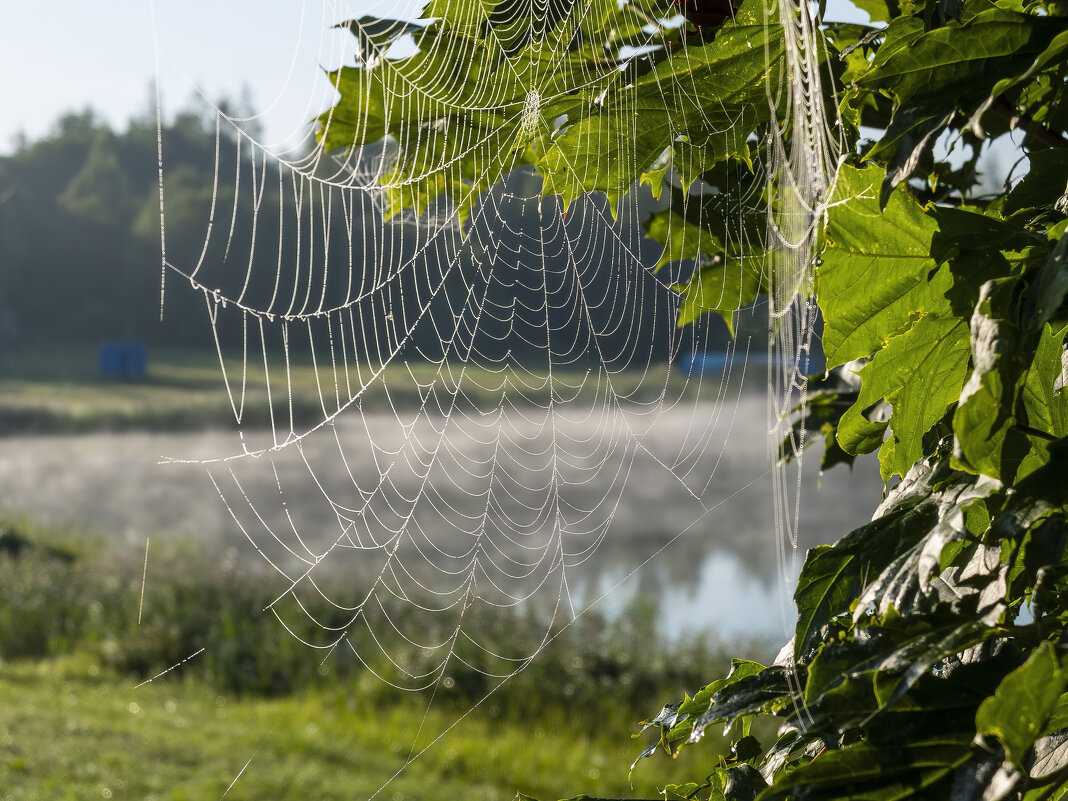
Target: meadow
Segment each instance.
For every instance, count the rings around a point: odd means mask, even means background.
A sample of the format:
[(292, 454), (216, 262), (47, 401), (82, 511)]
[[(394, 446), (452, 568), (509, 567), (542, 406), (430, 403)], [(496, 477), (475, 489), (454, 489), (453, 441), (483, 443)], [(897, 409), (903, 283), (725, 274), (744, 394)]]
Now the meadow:
[[(629, 782), (628, 766), (647, 743), (628, 736), (666, 700), (690, 690), (727, 668), (726, 649), (709, 636), (671, 642), (656, 631), (654, 611), (637, 606), (616, 621), (590, 615), (566, 631), (523, 672), (496, 690), (481, 672), (455, 665), (446, 684), (426, 693), (398, 693), (373, 677), (354, 659), (323, 659), (285, 632), (264, 609), (271, 589), (254, 571), (177, 546), (156, 558), (152, 568), (159, 576), (143, 599), (138, 561), (79, 531), (42, 529), (22, 520), (0, 524), (0, 736), (0, 797), (14, 799), (120, 798), (177, 800), (221, 797), (249, 759), (251, 763), (226, 797), (244, 799), (348, 799), (368, 796), (406, 763), (406, 759), (463, 716), (461, 723), (389, 785), (383, 797), (394, 799), (508, 799), (519, 791), (540, 798), (565, 797), (592, 790), (621, 797), (652, 797), (675, 776), (671, 759), (645, 760)], [(525, 614), (481, 623), (499, 637), (536, 646), (545, 623)], [(703, 748), (713, 755), (723, 742), (713, 736)], [(749, 646), (766, 657), (767, 645)]]
[[(628, 593), (625, 609), (588, 613), (566, 628), (523, 671), (498, 688), (477, 668), (454, 663), (445, 682), (426, 692), (398, 692), (384, 684), (343, 648), (324, 661), (264, 611), (278, 594), (277, 582), (265, 580), (264, 565), (221, 534), (225, 508), (189, 501), (192, 483), (165, 467), (150, 475), (133, 453), (167, 453), (155, 434), (129, 433), (233, 428), (233, 413), (220, 384), (218, 361), (201, 353), (152, 349), (144, 381), (100, 379), (95, 347), (13, 351), (0, 358), (0, 432), (6, 434), (5, 477), (14, 495), (4, 501), (0, 524), (0, 799), (128, 798), (133, 799), (348, 799), (368, 796), (404, 767), (378, 797), (388, 799), (512, 799), (518, 791), (543, 800), (588, 794), (655, 799), (666, 784), (692, 776), (692, 766), (662, 757), (643, 761), (629, 778), (629, 765), (651, 739), (631, 737), (662, 705), (727, 672), (728, 654), (769, 660), (780, 643), (763, 630), (726, 642), (712, 632), (719, 606), (707, 601), (697, 624), (666, 630), (660, 587)], [(708, 554), (735, 552), (756, 575), (771, 552), (750, 531), (767, 527), (755, 513), (762, 490), (756, 485), (718, 515), (716, 530), (680, 543), (664, 581), (701, 599), (696, 569)], [(685, 499), (668, 494), (652, 464), (639, 469), (607, 552), (609, 566), (634, 563), (633, 548), (653, 550), (684, 527)], [(547, 625), (543, 611), (474, 610), (466, 625), (476, 627), (482, 641), (532, 653), (539, 650)], [(364, 412), (416, 405), (435, 371), (429, 366), (397, 367), (363, 395)], [(323, 417), (322, 384), (312, 365), (293, 364), (290, 371), (295, 413), (314, 421)], [(748, 454), (710, 454), (725, 482), (720, 494), (736, 494), (754, 471), (763, 446)], [(621, 393), (690, 392), (683, 376), (614, 375), (613, 389)], [(468, 370), (466, 399), (475, 406), (500, 401), (500, 374)], [(756, 393), (729, 417), (732, 426), (760, 432), (764, 399)], [(578, 374), (556, 376), (594, 399), (604, 388)], [(521, 398), (544, 405), (549, 391), (532, 380)], [(668, 417), (663, 441), (686, 434), (685, 420)], [(710, 762), (724, 745), (717, 735), (698, 746)], [(251, 400), (245, 421), (268, 418), (268, 407)], [(448, 734), (406, 768), (406, 760), (448, 729)], [(142, 581), (147, 536), (152, 540), (149, 582)], [(413, 607), (387, 610), (408, 628)], [(823, 491), (852, 497), (857, 490), (831, 483)], [(825, 506), (848, 516), (853, 505), (838, 500)], [(294, 634), (311, 639), (322, 632), (310, 623)], [(86, 447), (113, 464), (84, 459)], [(180, 528), (161, 534), (164, 521), (180, 521)], [(213, 453), (224, 434), (208, 432)], [(183, 499), (170, 504), (160, 486)], [(250, 384), (264, 378), (250, 367)], [(428, 624), (428, 640), (441, 635)]]
[[(0, 349), (0, 435), (135, 430), (172, 431), (235, 427), (234, 412), (222, 381), (219, 358), (211, 351), (153, 347), (149, 349), (146, 375), (130, 380), (101, 377), (96, 345), (65, 345)], [(298, 359), (268, 375), (261, 360), (249, 359), (247, 366), (234, 359), (225, 366), (238, 383), (243, 375), (249, 389), (242, 412), (242, 425), (251, 428), (270, 426), (272, 403), (275, 416), (292, 411), (295, 425), (315, 424), (348, 401), (346, 389), (337, 390), (333, 370)], [(371, 412), (419, 407), (440, 372), (435, 364), (415, 361), (392, 364), (376, 373), (365, 365), (350, 370), (352, 380), (377, 375), (360, 395), (359, 408)], [(463, 389), (458, 402), (472, 408), (496, 408), (507, 390), (510, 403), (547, 404), (552, 392), (543, 370), (501, 372), (467, 365), (463, 367)], [(623, 371), (612, 375), (613, 393), (635, 400), (652, 399), (667, 387), (669, 396), (696, 391), (696, 385), (664, 363), (645, 371)], [(577, 370), (554, 370), (555, 392), (575, 387), (568, 400), (594, 399), (604, 394), (605, 379)]]

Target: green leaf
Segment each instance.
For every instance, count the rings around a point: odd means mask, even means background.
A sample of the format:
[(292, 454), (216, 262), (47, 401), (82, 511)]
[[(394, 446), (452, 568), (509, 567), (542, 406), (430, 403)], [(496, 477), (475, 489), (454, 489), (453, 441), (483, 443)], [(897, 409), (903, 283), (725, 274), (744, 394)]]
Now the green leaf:
[(972, 372), (963, 390), (953, 423), (956, 436), (955, 460), (966, 468), (1013, 484), (1048, 461), (1048, 444), (1068, 434), (1068, 400), (1055, 388), (1063, 369), (1064, 323), (1054, 329), (1047, 324), (1063, 301), (1068, 285), (1065, 257), (1068, 243), (1061, 240), (1031, 281), (1026, 301), (1021, 295), (1025, 284), (1014, 277), (984, 283), (971, 323)]
[(1050, 449), (1054, 442), (1068, 436), (1068, 394), (1063, 390), (1068, 383), (1068, 352), (1064, 348), (1068, 330), (1068, 324), (1061, 323), (1055, 327), (1046, 323), (1039, 336), (1034, 358), (1028, 371), (1017, 407), (1016, 419), (1020, 430), (1027, 438), (1031, 451), (1022, 459), (1017, 476), (1018, 481), (1050, 461)]
[(879, 193), (886, 173), (875, 165), (862, 170), (843, 165), (838, 173), (825, 233), (825, 246), (817, 272), (817, 298), (825, 320), (823, 342), (829, 369), (855, 359), (870, 356), (892, 336), (936, 305), (950, 284), (943, 280), (933, 286), (929, 276), (936, 266), (929, 249), (938, 226), (902, 188), (892, 193), (884, 210), (880, 208)]
[[(365, 18), (354, 25), (362, 50), (382, 49), (398, 31), (415, 32), (418, 52), (400, 59), (372, 59), (328, 74), (341, 96), (336, 105), (319, 117), (318, 136), (325, 150), (350, 150), (371, 144), (383, 155), (384, 216), (388, 219), (406, 208), (422, 214), (440, 195), (448, 195), (462, 222), (484, 193), (517, 167), (535, 162), (549, 146), (560, 120), (574, 118), (588, 98), (575, 91), (573, 74), (588, 70), (588, 55), (564, 47), (562, 56), (552, 36), (518, 45), (493, 27), (494, 15), (484, 19), (487, 6), (475, 1), (431, 10), (443, 18), (424, 27), (392, 25), (393, 21)], [(603, 83), (618, 80), (619, 72), (601, 69)], [(571, 37), (575, 32), (560, 31), (560, 36)], [(509, 59), (508, 69), (500, 69), (504, 59)]]
[(891, 92), (899, 104), (917, 105), (949, 96), (959, 103), (982, 98), (1007, 74), (1013, 75), (1023, 73), (1065, 27), (1065, 20), (1025, 14), (993, 8), (976, 15), (963, 25), (954, 22), (911, 38), (907, 48), (900, 47), (877, 61), (857, 82), (861, 87), (885, 89)]
[(836, 439), (837, 427), (841, 417), (855, 402), (858, 394), (851, 380), (843, 379), (837, 371), (824, 380), (810, 376), (808, 386), (809, 396), (804, 404), (799, 404), (790, 412), (796, 415), (790, 432), (786, 437), (780, 450), (786, 460), (792, 460), (802, 440), (802, 431), (806, 432), (802, 443), (806, 449), (822, 438), (824, 445), (824, 450), (820, 463), (820, 470), (826, 470), (842, 462), (852, 466), (855, 456), (843, 450)]
[(363, 16), (358, 19), (352, 20), (335, 27), (347, 27), (357, 41), (357, 61), (363, 61), (384, 52), (392, 43), (406, 34), (420, 32), (422, 28), (409, 22), (394, 19)]
[(1033, 652), (1025, 664), (1007, 675), (998, 687), (993, 697), (987, 699), (980, 705), (976, 717), (976, 730), (984, 736), (996, 736), (1004, 745), (1007, 757), (1019, 768), (1035, 741), (1043, 733), (1044, 728), (1068, 682), (1068, 673), (1061, 666), (1052, 643), (1043, 642)]
[[(931, 232), (929, 241), (913, 249), (916, 261), (906, 260), (908, 240), (898, 244), (896, 257), (871, 260), (885, 269), (886, 286), (871, 293), (882, 305), (839, 302), (838, 314), (856, 322), (845, 344), (836, 349), (839, 328), (828, 322), (825, 338), (834, 359), (844, 346), (848, 356), (860, 355), (845, 346), (852, 342), (863, 343), (862, 348), (879, 348), (869, 364), (860, 371), (862, 383), (857, 402), (839, 420), (837, 439), (845, 451), (855, 453), (871, 451), (882, 437), (882, 421), (868, 419), (864, 412), (884, 400), (894, 408), (888, 424), (893, 435), (882, 444), (880, 455), (884, 480), (903, 473), (924, 453), (923, 438), (957, 398), (964, 382), (971, 353), (968, 324), (980, 283), (988, 277), (1012, 273), (1018, 260), (1028, 259), (1034, 248), (1034, 237), (1007, 224), (979, 214), (950, 209), (939, 209), (937, 222), (920, 213), (915, 203), (894, 204), (902, 189), (892, 195), (880, 223), (896, 218), (903, 227), (909, 213)], [(823, 269), (831, 262), (827, 283), (845, 299), (849, 294), (840, 277), (849, 273), (850, 256), (834, 246), (830, 224)], [(1013, 262), (996, 252), (997, 243), (1012, 249)], [(824, 303), (826, 315), (834, 315), (836, 295)], [(923, 276), (909, 276), (909, 264), (925, 269)], [(880, 231), (888, 243), (895, 232), (893, 227)], [(845, 204), (848, 224), (862, 224), (848, 214), (850, 203)], [(873, 190), (878, 170), (870, 173), (869, 191)], [(897, 326), (897, 332), (882, 340), (886, 331)]]
[[(690, 782), (679, 784), (669, 784), (665, 786), (664, 791), (670, 796), (686, 799), (692, 799), (703, 791), (713, 791), (713, 775), (703, 782)], [(719, 781), (719, 786), (714, 789), (722, 795), (721, 789), (722, 785)]]
[(938, 230), (932, 240), (931, 253), (937, 263), (956, 262), (955, 279), (956, 291), (950, 299), (957, 302), (955, 309), (959, 316), (966, 318), (971, 315), (982, 283), (988, 280), (1018, 273), (1026, 266), (1040, 263), (1045, 258), (1048, 245), (1044, 238), (1017, 225), (1001, 219), (990, 210), (983, 214), (977, 209), (939, 207), (929, 209), (938, 224)]
[(792, 798), (863, 799), (867, 801), (937, 797), (926, 794), (926, 789), (947, 776), (970, 755), (966, 736), (946, 736), (922, 741), (877, 746), (861, 742), (838, 750), (828, 750), (818, 758), (782, 776), (760, 797), (767, 800)]
[(698, 742), (708, 725), (717, 721), (724, 721), (727, 728), (740, 716), (759, 713), (765, 710), (768, 704), (789, 694), (792, 688), (789, 676), (782, 666), (763, 667), (758, 663), (745, 660), (733, 660), (732, 672), (714, 694), (707, 710), (693, 722), (689, 742)]
[(727, 767), (722, 795), (732, 801), (754, 801), (768, 785), (758, 770), (749, 764)]
[(1054, 36), (1050, 43), (1035, 59), (1029, 68), (1020, 75), (1002, 79), (995, 84), (991, 91), (991, 98), (995, 98), (1053, 64), (1063, 63), (1068, 52), (1068, 31), (1063, 31)]
[(967, 469), (1012, 482), (1022, 459), (1027, 454), (1028, 444), (1024, 435), (1013, 431), (1016, 421), (1013, 413), (1015, 401), (1025, 377), (1033, 346), (1028, 347), (1018, 325), (1019, 309), (1018, 282), (1011, 279), (984, 283), (971, 323), (972, 372), (962, 391), (953, 422), (956, 439), (955, 460)]
[(818, 546), (809, 551), (794, 596), (798, 611), (794, 642), (794, 655), (797, 660), (819, 639), (819, 630), (828, 620), (847, 611), (850, 603), (863, 586), (855, 563), (856, 555), (848, 550), (831, 546)]
[[(884, 398), (894, 407), (889, 426), (892, 433), (880, 453), (881, 472), (885, 481), (894, 475), (904, 475), (924, 454), (923, 439), (932, 426), (942, 418), (949, 406), (957, 400), (966, 377), (970, 354), (968, 328), (964, 321), (949, 314), (928, 313), (901, 334), (892, 338), (861, 371), (862, 386), (858, 402), (844, 415), (839, 427), (839, 442), (848, 441), (861, 419), (860, 412)], [(948, 267), (938, 271), (948, 273)]]
[[(647, 171), (642, 173), (640, 180), (642, 184), (649, 186), (651, 194), (655, 200), (660, 200), (663, 190), (665, 182), (668, 180), (667, 176), (671, 168), (671, 164), (667, 164), (658, 168), (651, 168)], [(653, 238), (657, 238), (649, 232), (649, 235)]]
[(769, 114), (765, 91), (766, 80), (776, 81), (782, 54), (782, 39), (776, 25), (766, 25), (761, 0), (749, 0), (738, 9), (734, 19), (724, 24), (710, 44), (682, 49), (631, 85), (609, 86), (581, 117), (570, 122), (536, 165), (545, 180), (543, 195), (558, 194), (566, 207), (578, 197), (599, 191), (607, 195), (613, 209), (619, 200), (664, 153), (672, 153), (675, 170), (687, 185), (716, 163), (732, 158), (751, 163), (750, 134)]
[(1038, 272), (1029, 290), (1029, 297), (1026, 311), (1027, 319), (1025, 323), (1029, 328), (1036, 329), (1056, 318), (1061, 307), (1068, 295), (1068, 238), (1062, 236), (1056, 243), (1045, 262)]
[(954, 110), (946, 111), (942, 102), (929, 105), (903, 107), (896, 111), (883, 137), (865, 156), (865, 160), (877, 161), (887, 164), (888, 172), (880, 197), (881, 202), (888, 197), (888, 192), (910, 176), (925, 156), (929, 156), (933, 150), (936, 139), (950, 123), (954, 115)]
[(678, 288), (684, 293), (678, 312), (677, 325), (682, 326), (694, 321), (706, 313), (715, 312), (722, 316), (733, 336), (733, 323), (736, 311), (756, 298), (761, 288), (761, 275), (749, 266), (748, 260), (716, 257), (711, 267), (703, 267), (696, 271), (688, 283)]
[[(795, 660), (801, 660), (810, 649), (818, 645), (822, 627), (840, 616), (846, 616), (865, 591), (871, 591), (870, 602), (882, 605), (882, 587), (889, 586), (894, 575), (892, 568), (915, 551), (907, 581), (918, 588), (923, 573), (920, 568), (923, 542), (938, 532), (938, 511), (941, 491), (950, 491), (958, 496), (972, 481), (971, 477), (947, 483), (948, 469), (941, 465), (938, 469), (917, 470), (890, 495), (873, 521), (856, 529), (832, 546), (820, 546), (810, 551), (799, 578), (795, 598), (798, 608), (798, 620), (795, 636)], [(813, 691), (820, 691), (820, 678), (814, 678)], [(941, 486), (938, 494), (932, 490), (936, 481)], [(894, 586), (901, 587), (902, 581), (893, 581)], [(895, 599), (900, 597), (900, 590), (895, 590)], [(865, 610), (859, 607), (854, 616)]]
[(694, 224), (672, 210), (668, 210), (654, 215), (649, 220), (646, 233), (648, 237), (664, 245), (664, 249), (655, 267), (656, 270), (670, 263), (695, 258), (702, 254), (711, 256), (723, 252), (723, 244), (717, 236), (706, 230), (704, 226)]
[(888, 3), (887, 0), (854, 0), (853, 4), (859, 9), (868, 13), (871, 22), (886, 22), (890, 20), (891, 16), (890, 6), (893, 6), (896, 13), (896, 3)]
[(1004, 635), (1004, 630), (993, 628), (980, 621), (967, 620), (913, 639), (898, 650), (883, 659), (878, 666), (876, 693), (880, 706), (890, 707), (898, 701), (939, 661), (958, 654), (971, 647), (999, 635)]
[(488, 21), (493, 9), (496, 4), (496, 0), (430, 0), (422, 12), (423, 17), (429, 19), (434, 18), (451, 27), (470, 28), (474, 29)]
[(1031, 167), (1027, 174), (1006, 197), (1004, 209), (1006, 214), (1012, 214), (1025, 209), (1034, 209), (1042, 207), (1053, 207), (1065, 194), (1067, 190), (1065, 177), (1068, 173), (1068, 150), (1051, 149), (1031, 152), (1029, 158)]
[(695, 718), (707, 712), (713, 703), (713, 699), (724, 690), (741, 681), (757, 676), (766, 669), (764, 665), (754, 661), (741, 659), (733, 659), (730, 673), (727, 677), (711, 682), (695, 694), (693, 698), (688, 699), (679, 706), (677, 712), (677, 722), (671, 721), (669, 730), (664, 734), (662, 740), (673, 743), (690, 736), (693, 730), (693, 722)]
[(879, 46), (870, 62), (870, 70), (877, 69), (890, 59), (908, 50), (916, 40), (924, 34), (925, 28), (922, 20), (910, 15), (900, 15), (890, 21), (883, 33), (883, 44)]

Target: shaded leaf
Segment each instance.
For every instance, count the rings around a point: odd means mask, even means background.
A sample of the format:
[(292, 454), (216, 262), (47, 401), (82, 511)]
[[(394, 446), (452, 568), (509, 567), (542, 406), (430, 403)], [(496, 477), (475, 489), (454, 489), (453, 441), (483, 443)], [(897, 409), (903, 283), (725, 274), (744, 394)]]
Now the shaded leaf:
[(1027, 174), (1012, 190), (1006, 197), (1004, 208), (1005, 214), (1012, 214), (1025, 209), (1052, 208), (1061, 198), (1068, 188), (1065, 177), (1068, 173), (1068, 151), (1053, 149), (1048, 150), (1038, 150), (1029, 154), (1030, 168)]
[(813, 645), (819, 636), (819, 630), (829, 619), (846, 612), (863, 585), (856, 565), (857, 555), (849, 550), (830, 546), (819, 546), (809, 551), (794, 596), (798, 609), (798, 618), (794, 641), (794, 654), (797, 659)]
[(788, 696), (794, 687), (787, 669), (781, 666), (772, 666), (753, 676), (745, 677), (733, 682), (727, 687), (716, 694), (708, 710), (694, 722), (689, 742), (697, 742), (703, 735), (705, 728), (712, 723), (722, 721), (727, 728), (742, 714), (756, 714), (766, 711), (770, 703)]
[(405, 35), (420, 31), (422, 27), (406, 21), (368, 16), (342, 23), (338, 27), (347, 27), (356, 39), (357, 61), (364, 61), (382, 53), (395, 41)]
[(761, 798), (770, 799), (798, 797), (813, 798), (888, 799), (927, 798), (926, 789), (946, 777), (969, 756), (967, 735), (877, 747), (862, 743), (824, 752), (820, 757), (782, 776)]
[(1039, 780), (1048, 779), (1068, 768), (1068, 729), (1063, 729), (1038, 738), (1034, 744), (1034, 760), (1029, 771), (1031, 778)]
[(1024, 758), (1044, 729), (1048, 720), (1068, 682), (1068, 673), (1061, 666), (1052, 643), (1043, 642), (1032, 654), (1026, 663), (1004, 678), (994, 696), (981, 703), (976, 716), (976, 727), (979, 734), (997, 737), (1005, 747), (1007, 757), (1018, 767), (1022, 766)]
[(1063, 20), (1041, 17), (993, 8), (977, 14), (963, 24), (954, 22), (916, 36), (909, 41), (907, 49), (899, 48), (873, 64), (872, 68), (857, 80), (865, 88), (882, 88), (891, 91), (899, 103), (914, 105), (945, 98), (948, 91), (957, 103), (984, 97), (1007, 74), (1022, 74), (1066, 26)]

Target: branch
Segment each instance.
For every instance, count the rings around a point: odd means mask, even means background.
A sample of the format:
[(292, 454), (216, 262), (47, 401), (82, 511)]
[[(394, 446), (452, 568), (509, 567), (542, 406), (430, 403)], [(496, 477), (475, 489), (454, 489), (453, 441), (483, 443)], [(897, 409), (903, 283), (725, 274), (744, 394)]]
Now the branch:
[(1036, 141), (1048, 147), (1062, 149), (1068, 148), (1068, 141), (1059, 134), (1039, 123), (1028, 115), (1019, 113), (1003, 96), (998, 96), (989, 109), (999, 116), (1009, 121), (1011, 127), (1022, 129)]

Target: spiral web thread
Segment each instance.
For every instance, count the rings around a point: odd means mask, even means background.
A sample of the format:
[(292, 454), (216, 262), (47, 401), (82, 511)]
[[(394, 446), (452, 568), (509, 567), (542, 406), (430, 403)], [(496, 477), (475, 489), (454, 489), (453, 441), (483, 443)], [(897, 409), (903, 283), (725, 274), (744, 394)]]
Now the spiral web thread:
[(791, 572), (787, 567), (788, 555), (797, 551), (797, 526), (800, 515), (800, 481), (805, 443), (803, 426), (797, 439), (790, 435), (793, 409), (798, 406), (803, 410), (807, 400), (807, 377), (817, 313), (812, 295), (817, 239), (826, 210), (841, 149), (829, 126), (820, 69), (821, 56), (811, 6), (804, 0), (777, 0), (784, 37), (786, 66), (779, 86), (767, 88), (773, 111), (784, 98), (787, 111), (770, 131), (768, 144), (771, 199), (768, 220), (770, 288), (769, 297), (769, 441), (776, 464), (772, 479), (780, 563), (785, 580)]
[[(547, 101), (567, 91), (615, 87), (620, 120), (632, 119), (616, 65), (576, 67), (564, 56), (594, 3), (515, 2), (515, 23), (497, 29), (500, 52), (535, 43), (545, 56), (531, 74), (512, 74), (506, 57), (495, 80), (471, 87), (447, 72), (408, 73), (393, 51), (369, 46), (377, 34), (355, 23), (348, 56), (364, 70), (389, 76), (386, 99), (417, 121), (396, 136), (335, 154), (306, 141), (282, 150), (256, 139), (244, 121), (217, 110), (214, 186), (199, 253), (163, 255), (168, 295), (177, 289), (201, 297), (238, 429), (235, 450), (203, 463), (236, 525), (275, 575), (277, 598), (268, 609), (292, 632), (294, 620), (312, 619), (322, 636), (305, 643), (329, 659), (346, 650), (382, 680), (405, 691), (437, 688), (459, 664), (501, 683), (518, 674), (567, 625), (598, 601), (601, 588), (583, 585), (581, 569), (608, 541), (637, 467), (658, 472), (686, 503), (688, 517), (624, 571), (630, 576), (677, 538), (699, 529), (728, 497), (714, 475), (727, 447), (740, 390), (747, 343), (731, 343), (723, 376), (682, 373), (670, 365), (708, 345), (713, 325), (674, 326), (681, 299), (675, 287), (701, 265), (692, 260), (655, 269), (661, 247), (642, 238), (640, 221), (661, 207), (633, 185), (621, 186), (615, 204), (596, 194), (563, 204), (530, 169), (499, 155), (554, 123), (542, 113)], [(766, 90), (773, 117), (766, 170), (773, 180), (768, 212), (769, 438), (779, 457), (791, 406), (804, 398), (804, 370), (816, 311), (809, 297), (812, 250), (835, 156), (825, 119), (812, 19), (807, 4), (780, 0), (788, 66)], [(542, 610), (546, 634), (535, 650), (512, 650), (464, 623), (523, 605)], [(772, 471), (781, 563), (796, 545), (799, 483), (788, 487), (785, 469)], [(744, 254), (763, 246), (747, 240), (741, 220), (758, 202), (739, 185), (715, 188), (734, 204), (724, 210), (722, 240)], [(671, 117), (697, 88), (665, 81), (662, 86), (668, 123), (679, 137), (686, 133), (685, 120)], [(428, 119), (425, 109), (486, 113), (511, 124), (504, 131), (461, 125), (447, 114)], [(393, 213), (429, 177), (451, 193)], [(639, 2), (652, 48), (665, 8)], [(620, 125), (610, 158), (632, 158), (634, 131)], [(581, 182), (599, 169), (592, 160), (563, 165)], [(449, 59), (461, 63), (481, 55), (458, 44)], [(700, 215), (703, 191), (691, 189), (683, 201)], [(473, 163), (480, 180), (474, 189), (460, 180)], [(161, 205), (166, 148), (161, 144)]]

